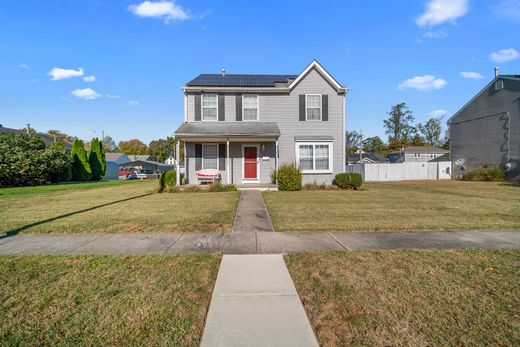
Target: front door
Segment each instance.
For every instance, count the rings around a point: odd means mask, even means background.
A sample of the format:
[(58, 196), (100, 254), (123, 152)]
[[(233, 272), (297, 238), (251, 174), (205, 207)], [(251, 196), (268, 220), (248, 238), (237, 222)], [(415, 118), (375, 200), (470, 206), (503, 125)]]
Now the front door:
[(245, 146), (244, 149), (244, 179), (256, 179), (258, 178), (257, 174), (257, 147), (253, 146)]

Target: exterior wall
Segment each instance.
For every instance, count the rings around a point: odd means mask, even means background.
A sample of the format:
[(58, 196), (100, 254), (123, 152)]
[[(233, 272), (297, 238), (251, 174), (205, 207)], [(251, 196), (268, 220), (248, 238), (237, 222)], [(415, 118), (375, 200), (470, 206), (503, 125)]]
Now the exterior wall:
[[(414, 153), (405, 153), (404, 156), (404, 162), (427, 162), (443, 155), (444, 154), (432, 153), (422, 153), (418, 154), (421, 156), (417, 157), (416, 157)], [(395, 154), (389, 154), (388, 157), (390, 163), (401, 163), (401, 156), (400, 152)]]
[[(296, 157), (295, 136), (333, 136), (333, 174), (304, 174), (303, 183), (315, 182), (320, 183), (331, 183), (336, 174), (344, 171), (344, 95), (338, 95), (335, 89), (313, 68), (289, 94), (259, 93), (259, 121), (266, 122), (277, 122), (281, 133), (279, 140), (279, 152), (280, 164), (286, 162), (294, 162)], [(299, 121), (299, 98), (300, 94), (317, 94), (328, 95), (328, 121)], [(225, 95), (225, 120), (231, 122), (236, 121), (236, 93)], [(187, 94), (187, 119), (189, 123), (195, 121), (195, 94)], [(264, 181), (263, 176), (268, 176), (262, 171), (262, 181)], [(267, 167), (274, 168), (274, 163)], [(234, 177), (238, 177), (235, 172)]]
[(450, 127), (451, 149), (451, 159), (453, 163), (453, 177), (459, 177), (469, 170), (485, 166), (490, 167), (499, 167), (507, 170), (506, 164), (508, 160), (508, 151), (511, 168), (508, 173), (511, 179), (520, 179), (520, 81), (516, 81), (504, 79), (504, 89), (496, 92), (493, 83), (462, 110), (451, 121)]

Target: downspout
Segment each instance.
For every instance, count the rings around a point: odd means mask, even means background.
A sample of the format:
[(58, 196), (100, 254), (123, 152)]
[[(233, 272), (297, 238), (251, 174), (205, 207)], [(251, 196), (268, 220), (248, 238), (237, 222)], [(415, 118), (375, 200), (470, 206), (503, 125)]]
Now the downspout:
[(508, 118), (508, 122), (507, 141), (507, 148), (506, 163), (506, 167), (509, 171), (511, 164), (510, 151), (510, 147), (511, 129), (511, 117), (510, 112), (507, 112), (506, 114)]

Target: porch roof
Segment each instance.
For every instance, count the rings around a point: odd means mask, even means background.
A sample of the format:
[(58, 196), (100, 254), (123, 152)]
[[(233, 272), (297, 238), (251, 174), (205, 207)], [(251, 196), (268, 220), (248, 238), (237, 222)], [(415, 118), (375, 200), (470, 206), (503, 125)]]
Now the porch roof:
[(199, 122), (183, 123), (175, 132), (175, 137), (183, 138), (204, 137), (263, 137), (278, 138), (280, 135), (280, 131), (276, 122), (259, 122), (255, 121), (247, 122), (242, 121), (232, 122), (204, 122)]

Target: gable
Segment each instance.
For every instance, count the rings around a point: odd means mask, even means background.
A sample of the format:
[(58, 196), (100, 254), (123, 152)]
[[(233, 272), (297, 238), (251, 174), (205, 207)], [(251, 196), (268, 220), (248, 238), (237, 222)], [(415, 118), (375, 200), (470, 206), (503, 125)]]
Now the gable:
[(319, 94), (333, 93), (337, 93), (337, 91), (317, 70), (313, 69), (306, 73), (298, 83), (291, 91), (292, 93), (299, 94), (310, 94), (314, 93)]
[(289, 84), (288, 88), (291, 90), (295, 89), (305, 81), (311, 79), (316, 83), (318, 82), (317, 76), (319, 76), (321, 80), (327, 83), (333, 90), (339, 94), (344, 94), (348, 90), (343, 86), (336, 80), (314, 59), (313, 62), (307, 66), (305, 70), (300, 74), (298, 76), (294, 81)]

